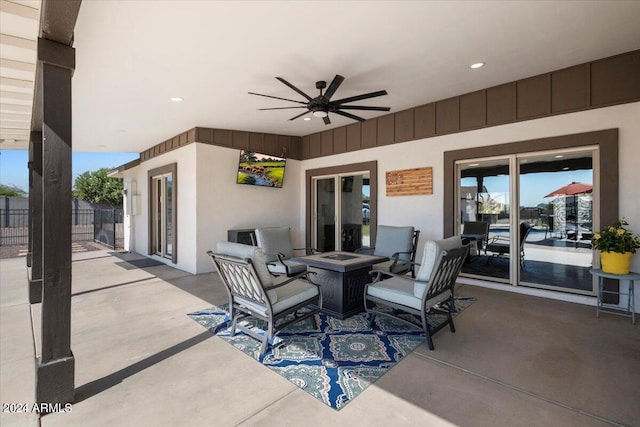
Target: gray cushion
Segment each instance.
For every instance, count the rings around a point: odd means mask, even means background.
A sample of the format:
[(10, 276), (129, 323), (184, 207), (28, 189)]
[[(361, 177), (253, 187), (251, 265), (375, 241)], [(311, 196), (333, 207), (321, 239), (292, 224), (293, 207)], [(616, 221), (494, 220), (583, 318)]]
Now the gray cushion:
[(267, 265), (269, 271), (275, 274), (286, 274), (286, 269), (284, 264), (288, 266), (290, 274), (293, 275), (303, 272), (307, 270), (307, 266), (303, 264), (298, 263), (288, 260), (284, 260), (282, 264), (280, 261), (276, 261)]
[[(412, 240), (414, 231), (414, 227), (408, 226), (404, 226), (400, 227), (394, 226), (379, 225), (377, 228), (377, 232), (375, 248), (375, 255), (390, 257), (397, 252), (410, 252), (412, 248)], [(401, 254), (399, 259), (404, 260), (410, 260), (410, 254)]]
[[(410, 282), (401, 279), (393, 278), (388, 279), (369, 286), (367, 289), (367, 295), (379, 298), (383, 300), (410, 307), (416, 310), (421, 310), (421, 305), (422, 297), (417, 297), (414, 293)], [(429, 308), (450, 298), (452, 292), (444, 292), (427, 301), (426, 307)]]
[[(425, 281), (429, 281), (432, 271), (440, 253), (444, 250), (447, 251), (462, 246), (462, 239), (458, 236), (454, 236), (449, 238), (441, 240), (430, 240), (425, 243), (421, 265), (416, 277), (417, 280)], [(415, 282), (414, 287), (414, 295), (420, 299), (428, 289), (428, 286), (424, 284)]]
[(394, 267), (392, 271), (389, 270), (394, 261), (390, 260), (391, 261), (387, 261), (380, 263), (374, 264), (372, 267), (373, 270), (379, 270), (392, 273), (399, 274), (410, 270), (410, 264), (399, 261)]
[(413, 308), (417, 310), (421, 310), (421, 299), (416, 297), (413, 292), (413, 287), (410, 282), (405, 281), (393, 277), (371, 285), (367, 289), (367, 294), (381, 299), (399, 304)]
[(256, 237), (258, 246), (263, 248), (267, 262), (272, 262), (277, 260), (277, 253), (282, 253), (286, 259), (293, 257), (294, 253), (291, 238), (290, 228), (286, 227), (274, 227), (272, 228), (259, 228), (255, 230)]
[[(269, 291), (277, 293), (277, 303), (272, 303), (273, 314), (277, 314), (314, 297), (319, 295), (318, 287), (310, 284), (308, 282), (297, 279), (279, 288)], [(266, 307), (242, 298), (237, 298), (238, 302), (260, 314), (266, 317)]]
[[(273, 284), (273, 279), (267, 268), (264, 254), (262, 248), (248, 245), (225, 241), (220, 241), (217, 245), (217, 252), (221, 254), (228, 255), (243, 259), (250, 258), (263, 287), (266, 288)], [(266, 292), (272, 304), (276, 302), (278, 297), (277, 293), (272, 290)]]

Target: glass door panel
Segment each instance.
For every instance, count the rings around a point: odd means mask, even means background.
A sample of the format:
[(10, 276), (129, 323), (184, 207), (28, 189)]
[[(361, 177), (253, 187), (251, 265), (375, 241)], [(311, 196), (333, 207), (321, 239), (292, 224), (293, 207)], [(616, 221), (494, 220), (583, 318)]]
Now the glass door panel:
[(171, 175), (170, 175), (165, 178), (165, 200), (166, 198), (165, 207), (165, 232), (166, 238), (164, 239), (165, 243), (164, 254), (165, 257), (171, 259), (172, 257), (173, 228), (173, 179)]
[(363, 246), (363, 229), (369, 225), (365, 223), (365, 215), (370, 214), (370, 209), (367, 203), (365, 207), (364, 183), (365, 179), (365, 175), (340, 176), (341, 188), (340, 221), (341, 227), (341, 250), (351, 252)]
[(332, 251), (344, 251), (353, 252), (364, 245), (368, 245), (370, 241), (370, 222), (371, 214), (369, 173), (357, 173), (318, 178), (313, 179), (314, 197), (313, 213), (315, 224), (312, 243), (316, 249), (323, 252)]
[(336, 250), (336, 192), (335, 177), (328, 178), (315, 179), (315, 205), (314, 212), (316, 220), (315, 223), (315, 248), (322, 252), (332, 251)]
[(460, 164), (460, 186), (458, 190), (460, 211), (460, 233), (462, 237), (470, 240), (471, 248), (470, 257), (463, 267), (462, 272), (468, 275), (483, 278), (490, 277), (491, 280), (509, 283), (511, 279), (510, 256), (512, 252), (511, 243), (510, 187), (509, 158), (504, 158)]
[(589, 273), (592, 261), (591, 238), (593, 234), (593, 152), (554, 153), (523, 158), (519, 159), (520, 176), (519, 181), (520, 197), (519, 201), (521, 221), (528, 221), (533, 227), (524, 244), (525, 259), (521, 266), (520, 279), (523, 285), (548, 288), (559, 288), (580, 293), (589, 293), (593, 291), (592, 277)]

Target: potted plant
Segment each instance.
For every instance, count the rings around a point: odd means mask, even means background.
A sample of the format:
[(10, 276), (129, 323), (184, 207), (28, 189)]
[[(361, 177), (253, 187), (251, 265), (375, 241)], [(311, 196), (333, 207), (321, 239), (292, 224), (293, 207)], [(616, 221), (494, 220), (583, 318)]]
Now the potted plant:
[(632, 255), (640, 245), (640, 237), (624, 227), (629, 225), (627, 221), (623, 219), (616, 222), (615, 224), (605, 228), (598, 233), (594, 234), (592, 241), (594, 249), (600, 250), (601, 265), (603, 272), (615, 274), (628, 274)]

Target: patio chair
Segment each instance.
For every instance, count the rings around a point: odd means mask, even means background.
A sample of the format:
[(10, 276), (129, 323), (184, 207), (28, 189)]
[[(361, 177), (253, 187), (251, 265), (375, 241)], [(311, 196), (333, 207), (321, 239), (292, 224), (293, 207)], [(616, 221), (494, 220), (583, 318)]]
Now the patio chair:
[[(313, 273), (305, 271), (294, 277), (288, 278), (283, 276), (274, 279), (267, 269), (262, 248), (225, 241), (218, 243), (216, 253), (210, 251), (206, 252), (211, 258), (226, 289), (229, 297), (229, 314), (231, 321), (231, 335), (235, 336), (236, 328), (262, 343), (260, 350), (260, 357), (264, 356), (267, 348), (279, 331), (294, 323), (314, 315), (322, 309), (322, 296), (319, 285), (312, 282), (308, 276)], [(261, 333), (243, 325), (240, 321), (249, 317), (261, 319), (267, 323), (267, 329)], [(312, 307), (303, 313), (297, 312), (304, 307)], [(285, 321), (277, 322), (285, 317)], [(305, 276), (307, 280), (301, 280)], [(286, 317), (292, 315), (291, 319)]]
[(293, 248), (291, 240), (290, 227), (271, 227), (269, 228), (256, 228), (255, 233), (258, 246), (262, 248), (266, 258), (268, 270), (275, 275), (280, 275), (284, 274), (289, 277), (291, 277), (307, 270), (307, 266), (290, 260), (294, 255), (294, 251), (304, 251), (308, 255), (313, 253), (313, 249), (309, 248)]
[(411, 272), (412, 277), (415, 277), (415, 259), (420, 231), (411, 226), (394, 226), (380, 225), (377, 227), (376, 242), (375, 247), (362, 247), (355, 251), (358, 253), (362, 253), (388, 257), (389, 261), (382, 262), (374, 265), (372, 269), (397, 274), (404, 274)]
[(467, 221), (463, 223), (463, 230), (462, 237), (466, 238), (475, 243), (475, 253), (471, 254), (474, 255), (479, 254), (481, 250), (483, 250), (485, 243), (488, 239), (489, 229), (489, 223), (481, 221)]
[[(454, 310), (454, 289), (455, 283), (469, 250), (469, 245), (463, 245), (460, 236), (455, 236), (447, 239), (426, 242), (422, 262), (416, 279), (411, 279), (405, 276), (379, 271), (371, 271), (370, 275), (374, 276), (373, 282), (365, 286), (364, 297), (365, 311), (371, 314), (370, 325), (372, 326), (377, 315), (389, 316), (402, 322), (418, 326), (404, 317), (399, 317), (400, 312), (413, 314), (421, 319), (421, 326), (425, 333), (429, 349), (434, 350), (432, 335), (448, 324), (451, 332), (455, 332), (452, 315)], [(446, 321), (434, 328), (427, 322), (427, 314), (431, 310), (446, 313)], [(382, 310), (380, 306), (388, 306), (393, 312)], [(384, 281), (382, 275), (392, 276)]]
[[(508, 256), (510, 252), (510, 238), (506, 236), (495, 235), (488, 243), (485, 248), (485, 253), (492, 252), (487, 260), (487, 264), (495, 257), (501, 257), (506, 255)], [(525, 268), (525, 258), (524, 243), (526, 238), (533, 227), (527, 222), (521, 222), (519, 229), (519, 238), (520, 260), (521, 266)]]

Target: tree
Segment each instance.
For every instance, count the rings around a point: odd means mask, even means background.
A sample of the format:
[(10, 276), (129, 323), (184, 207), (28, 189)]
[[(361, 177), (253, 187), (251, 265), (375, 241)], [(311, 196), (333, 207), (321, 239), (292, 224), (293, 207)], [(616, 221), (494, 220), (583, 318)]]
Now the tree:
[(13, 197), (25, 197), (28, 193), (16, 186), (12, 185), (10, 185), (0, 184), (0, 196)]
[(83, 173), (77, 177), (74, 183), (73, 192), (74, 197), (91, 203), (104, 204), (108, 204), (112, 206), (122, 206), (122, 198), (123, 182), (121, 179), (108, 177), (107, 174), (110, 168), (102, 168), (95, 171), (88, 171)]

